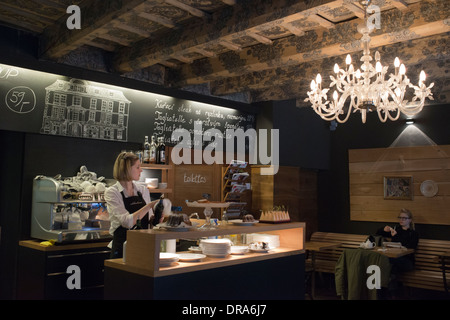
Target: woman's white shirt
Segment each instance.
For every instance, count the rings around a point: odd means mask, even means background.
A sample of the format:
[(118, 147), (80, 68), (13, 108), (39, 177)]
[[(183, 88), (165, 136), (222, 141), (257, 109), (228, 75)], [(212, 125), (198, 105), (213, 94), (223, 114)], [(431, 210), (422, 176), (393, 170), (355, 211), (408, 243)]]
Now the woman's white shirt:
[[(109, 232), (112, 236), (114, 232), (119, 226), (129, 229), (133, 227), (134, 223), (132, 214), (126, 210), (121, 193), (123, 191), (125, 197), (127, 198), (131, 196), (138, 196), (138, 191), (141, 193), (144, 200), (147, 203), (151, 202), (149, 190), (147, 189), (145, 185), (138, 185), (133, 180), (133, 195), (128, 195), (126, 191), (122, 185), (118, 181), (113, 185), (105, 190), (105, 198), (107, 205), (107, 210), (109, 214), (110, 226)], [(153, 215), (153, 211), (154, 210), (150, 209), (149, 214), (149, 220)]]

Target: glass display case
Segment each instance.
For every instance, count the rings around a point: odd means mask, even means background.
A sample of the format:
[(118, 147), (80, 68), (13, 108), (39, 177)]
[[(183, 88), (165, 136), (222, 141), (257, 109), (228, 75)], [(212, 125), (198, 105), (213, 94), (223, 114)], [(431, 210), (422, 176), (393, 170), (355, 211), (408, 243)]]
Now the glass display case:
[[(305, 223), (299, 222), (293, 222), (276, 225), (263, 223), (258, 223), (245, 226), (230, 224), (213, 229), (203, 230), (195, 228), (185, 232), (175, 232), (161, 229), (139, 230), (127, 231), (127, 239), (126, 260), (118, 259), (105, 261), (106, 265), (114, 266), (121, 269), (152, 277), (164, 276), (234, 265), (271, 259), (300, 254), (304, 253), (304, 235)], [(160, 260), (161, 241), (172, 239), (195, 239), (218, 238), (227, 238), (238, 235), (242, 237), (250, 234), (277, 235), (279, 240), (278, 245), (270, 250), (258, 252), (256, 249), (245, 254), (228, 254), (223, 257), (206, 256), (202, 261), (186, 262), (179, 261), (169, 265), (161, 265)], [(204, 225), (204, 221), (198, 221), (197, 225)], [(191, 220), (195, 223), (198, 220)]]

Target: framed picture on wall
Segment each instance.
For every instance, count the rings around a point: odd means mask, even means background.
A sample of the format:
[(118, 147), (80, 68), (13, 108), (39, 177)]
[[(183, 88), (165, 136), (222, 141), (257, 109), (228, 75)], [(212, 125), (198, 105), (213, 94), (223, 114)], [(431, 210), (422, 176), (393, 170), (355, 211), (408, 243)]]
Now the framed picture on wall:
[(413, 176), (384, 176), (384, 199), (395, 200), (413, 200)]

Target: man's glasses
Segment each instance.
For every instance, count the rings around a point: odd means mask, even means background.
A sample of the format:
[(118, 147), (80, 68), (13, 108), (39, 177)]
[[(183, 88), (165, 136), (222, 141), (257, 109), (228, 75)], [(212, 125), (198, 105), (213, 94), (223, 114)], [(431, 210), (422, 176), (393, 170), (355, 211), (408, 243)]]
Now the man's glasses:
[(403, 220), (407, 220), (411, 218), (407, 217), (399, 217), (401, 216), (397, 217), (398, 219)]

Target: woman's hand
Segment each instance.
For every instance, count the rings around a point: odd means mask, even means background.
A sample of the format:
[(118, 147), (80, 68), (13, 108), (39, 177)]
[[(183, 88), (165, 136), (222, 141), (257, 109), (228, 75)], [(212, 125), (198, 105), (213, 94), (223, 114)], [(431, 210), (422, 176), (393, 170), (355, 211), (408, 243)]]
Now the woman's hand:
[(142, 219), (148, 212), (149, 216), (149, 219), (154, 215), (150, 216), (150, 210), (153, 210), (154, 212), (154, 207), (158, 202), (160, 200), (156, 200), (148, 203), (140, 209), (134, 212), (133, 214), (134, 224), (136, 224), (137, 219)]
[(396, 230), (389, 226), (385, 226), (384, 229), (385, 232), (390, 232), (392, 237), (396, 235), (397, 234)]

